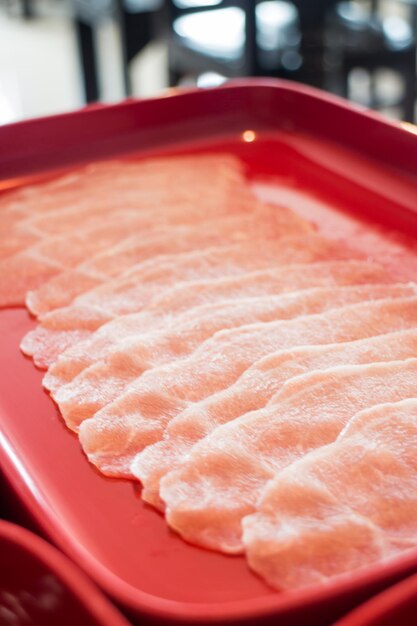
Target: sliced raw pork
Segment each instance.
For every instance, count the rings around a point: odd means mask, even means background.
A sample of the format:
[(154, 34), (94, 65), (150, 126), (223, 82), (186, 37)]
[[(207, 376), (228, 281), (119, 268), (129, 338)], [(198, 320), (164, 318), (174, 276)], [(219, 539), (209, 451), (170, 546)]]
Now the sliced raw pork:
[[(253, 197), (244, 179), (241, 165), (237, 159), (213, 155), (209, 158), (197, 158), (192, 168), (189, 156), (176, 159), (159, 159), (136, 163), (125, 162), (104, 164), (95, 164), (51, 182), (38, 184), (11, 195), (10, 201), (4, 200), (2, 210), (2, 225), (6, 230), (0, 246), (0, 257), (4, 258), (10, 252), (25, 251), (28, 242), (21, 235), (31, 233), (33, 243), (52, 235), (65, 234), (94, 226), (114, 216), (115, 212), (130, 210), (136, 212), (153, 212), (148, 221), (158, 219), (171, 208), (182, 206), (182, 213), (222, 215), (226, 207), (233, 211), (235, 207), (250, 207)], [(207, 166), (211, 166), (209, 178), (206, 171)], [(173, 222), (170, 216), (167, 223)]]
[[(100, 242), (96, 243), (99, 254), (72, 269), (60, 273), (27, 295), (26, 303), (30, 311), (38, 316), (54, 309), (68, 305), (79, 295), (121, 274), (139, 263), (159, 255), (181, 253), (255, 238), (274, 239), (278, 237), (312, 232), (312, 227), (290, 211), (253, 202), (253, 211), (229, 215), (225, 213), (221, 219), (212, 219), (210, 214), (196, 222), (181, 226), (159, 227), (157, 218), (149, 226), (150, 232), (144, 230), (140, 223), (140, 214), (132, 214), (135, 220), (119, 221), (116, 228), (108, 229), (112, 233), (113, 239), (109, 244), (116, 244), (109, 248)], [(86, 248), (85, 252), (78, 260), (84, 260), (87, 253), (94, 250), (94, 243), (97, 239), (93, 232), (87, 239), (89, 247), (83, 242)], [(65, 244), (64, 251), (68, 249), (71, 255), (69, 259), (59, 260), (63, 267), (74, 267), (72, 246)], [(185, 224), (190, 218), (190, 213), (180, 207)], [(139, 232), (132, 237), (124, 238), (138, 228)]]
[(243, 539), (250, 566), (276, 589), (293, 588), (319, 582), (325, 582), (332, 576), (344, 574), (377, 561), (389, 559), (417, 545), (417, 399), (415, 397), (390, 404), (381, 404), (357, 414), (351, 419), (336, 441), (307, 455), (281, 472), (268, 483), (255, 513), (243, 519)]
[[(166, 518), (170, 526), (190, 542), (216, 550), (233, 553), (242, 551), (242, 518), (254, 511), (262, 491), (269, 480), (286, 467), (310, 451), (334, 441), (354, 414), (379, 403), (394, 402), (412, 396), (417, 392), (417, 358), (407, 360), (351, 366), (342, 366), (300, 376), (288, 381), (267, 407), (247, 414), (218, 428), (194, 446), (190, 454), (179, 468), (169, 473), (161, 480), (160, 495), (166, 506)], [(343, 491), (343, 496), (349, 503), (349, 495)]]
[(250, 212), (254, 199), (247, 187), (236, 191), (231, 188), (221, 190), (202, 190), (202, 196), (197, 195), (197, 190), (186, 195), (182, 194), (175, 194), (168, 189), (154, 190), (141, 190), (140, 194), (130, 191), (119, 193), (108, 191), (105, 199), (93, 196), (89, 201), (89, 206), (82, 202), (65, 210), (61, 209), (47, 214), (27, 218), (20, 223), (19, 227), (23, 226), (32, 232), (43, 236), (62, 235), (74, 229), (83, 229), (93, 227), (98, 220), (102, 221), (112, 217), (116, 213), (141, 213), (144, 224), (152, 224), (152, 220), (161, 224), (170, 225), (198, 220), (204, 217), (219, 217), (226, 213), (239, 212), (246, 209)]
[(287, 319), (340, 307), (355, 302), (413, 295), (417, 292), (415, 286), (399, 285), (366, 285), (312, 289), (284, 295), (242, 299), (198, 307), (178, 317), (175, 324), (155, 331), (137, 335), (116, 345), (105, 359), (97, 362), (82, 372), (72, 381), (57, 390), (53, 396), (67, 425), (76, 431), (82, 421), (91, 417), (108, 403), (114, 400), (137, 378), (147, 369), (168, 363), (186, 356), (219, 330), (236, 327), (255, 322), (264, 322), (280, 319)]
[(158, 508), (164, 509), (159, 496), (159, 484), (162, 477), (168, 472), (179, 466), (189, 453), (195, 443), (210, 433), (217, 427), (249, 412), (264, 407), (290, 378), (316, 370), (326, 369), (340, 365), (362, 364), (411, 358), (417, 355), (417, 328), (354, 341), (330, 345), (301, 347), (282, 351), (263, 358), (243, 373), (234, 385), (191, 406), (170, 421), (164, 434), (163, 440), (147, 448), (136, 456), (131, 468), (132, 473), (143, 483), (142, 498)]
[[(98, 226), (68, 234), (62, 236), (48, 237), (16, 254), (0, 261), (0, 307), (15, 306), (23, 305), (28, 291), (46, 283), (53, 277), (60, 274), (65, 268), (72, 267), (80, 263), (87, 257), (101, 250), (112, 246), (131, 235), (132, 229), (140, 225), (140, 215), (132, 212), (130, 215), (116, 216)], [(70, 285), (70, 281), (67, 285), (67, 291)]]
[(179, 282), (185, 282), (203, 278), (239, 275), (252, 270), (292, 263), (317, 260), (350, 258), (355, 255), (336, 241), (330, 241), (317, 235), (300, 235), (267, 240), (259, 239), (175, 255), (164, 255), (140, 264), (121, 276), (76, 298), (70, 306), (55, 310), (42, 316), (42, 325), (25, 337), (21, 345), (23, 352), (33, 357), (36, 364), (40, 367), (49, 367), (62, 351), (117, 316), (140, 311), (165, 289)]
[[(124, 193), (128, 197), (149, 193), (162, 193), (185, 197), (195, 194), (197, 188), (201, 185), (209, 191), (233, 187), (239, 189), (241, 185), (245, 186), (245, 181), (242, 162), (232, 155), (220, 154), (210, 155), (174, 156), (133, 161), (107, 161), (95, 162), (48, 181), (42, 181), (6, 194), (0, 198), (0, 207), (3, 214), (29, 217), (44, 213), (53, 213), (58, 210), (72, 209), (75, 205), (85, 210), (91, 206), (91, 200), (105, 201), (115, 190), (119, 196)], [(211, 176), (206, 176), (209, 169)]]
[(349, 341), (387, 332), (417, 327), (417, 297), (372, 301), (348, 306), (318, 314), (300, 317), (293, 320), (254, 324), (230, 330), (221, 331), (208, 340), (189, 356), (170, 364), (147, 371), (115, 401), (105, 407), (92, 418), (83, 422), (80, 428), (80, 440), (90, 460), (106, 474), (132, 477), (130, 466), (133, 457), (145, 447), (160, 440), (169, 421), (193, 402), (199, 401), (231, 385), (252, 364), (264, 356), (278, 350), (298, 346)]
[[(35, 244), (39, 241), (39, 237), (31, 232), (23, 228), (19, 228), (15, 227), (9, 228), (1, 222), (0, 227), (0, 266), (4, 260)], [(3, 220), (3, 216), (1, 216), (0, 220)]]
[[(46, 237), (36, 244), (0, 262), (0, 306), (9, 306), (23, 304), (28, 290), (40, 289), (28, 295), (27, 306), (34, 314), (39, 315), (57, 306), (65, 305), (84, 290), (89, 289), (147, 259), (160, 254), (180, 252), (241, 240), (257, 236), (266, 238), (311, 231), (311, 226), (290, 211), (270, 207), (253, 201), (253, 212), (239, 212), (229, 215), (225, 206), (221, 221), (213, 219), (203, 201), (199, 206), (200, 216), (182, 204), (169, 210), (169, 221), (173, 222), (169, 229), (166, 224), (165, 205), (161, 207), (156, 218), (154, 211), (131, 211), (117, 212), (99, 220), (99, 224), (83, 229), (78, 225), (72, 234)], [(79, 271), (65, 273), (66, 269), (80, 265)], [(94, 255), (101, 252), (96, 263)], [(93, 260), (84, 260), (92, 256)]]
[(275, 267), (232, 277), (187, 282), (164, 291), (162, 295), (156, 298), (140, 313), (122, 316), (104, 325), (86, 341), (80, 342), (67, 350), (51, 366), (44, 378), (44, 386), (51, 391), (71, 380), (84, 369), (107, 355), (115, 343), (147, 330), (160, 328), (174, 323), (180, 314), (197, 306), (232, 301), (242, 297), (250, 297), (288, 293), (308, 288), (393, 282), (384, 268), (364, 261), (333, 261)]

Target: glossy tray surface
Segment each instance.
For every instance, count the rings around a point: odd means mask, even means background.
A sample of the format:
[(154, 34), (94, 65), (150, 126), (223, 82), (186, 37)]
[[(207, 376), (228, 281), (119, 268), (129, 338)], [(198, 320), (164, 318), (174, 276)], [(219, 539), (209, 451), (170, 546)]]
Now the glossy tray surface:
[[(119, 156), (138, 159), (141, 155), (228, 150), (245, 160), (249, 177), (264, 198), (290, 205), (313, 220), (324, 235), (345, 237), (370, 255), (385, 261), (400, 276), (409, 280), (417, 274), (417, 178), (417, 140), (412, 127), (408, 130), (309, 89), (278, 81), (245, 81), (213, 90), (186, 93), (149, 101), (133, 102), (0, 128), (0, 143), (9, 147), (10, 159), (0, 153), (1, 186), (6, 190), (40, 175), (50, 175), (52, 170), (94, 158)], [(243, 558), (221, 556), (187, 544), (168, 530), (163, 518), (141, 501), (138, 487), (132, 483), (104, 478), (88, 464), (80, 450), (77, 439), (64, 427), (50, 398), (41, 388), (42, 374), (18, 351), (19, 340), (35, 323), (22, 308), (1, 311), (0, 392), (1, 458), (4, 474), (33, 517), (54, 542), (61, 547), (108, 593), (133, 614), (150, 620), (200, 623), (263, 620), (283, 624), (327, 624), (379, 589), (417, 569), (417, 553), (410, 553), (390, 564), (379, 565), (331, 584), (289, 593), (276, 593), (249, 571)], [(36, 141), (39, 158), (33, 160)]]

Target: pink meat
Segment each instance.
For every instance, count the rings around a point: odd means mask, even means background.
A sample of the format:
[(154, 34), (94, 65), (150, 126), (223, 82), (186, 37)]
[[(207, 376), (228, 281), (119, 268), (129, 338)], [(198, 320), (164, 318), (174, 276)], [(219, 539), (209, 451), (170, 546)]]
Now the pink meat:
[[(72, 234), (46, 237), (36, 244), (0, 262), (0, 306), (23, 305), (27, 291), (39, 288), (34, 292), (30, 292), (27, 299), (28, 308), (37, 316), (70, 301), (86, 288), (91, 289), (107, 279), (120, 274), (134, 265), (159, 254), (181, 252), (245, 239), (251, 236), (274, 237), (281, 233), (287, 234), (309, 232), (311, 227), (288, 210), (272, 208), (252, 201), (253, 215), (244, 206), (241, 213), (228, 214), (229, 207), (223, 205), (224, 212), (221, 223), (213, 219), (204, 202), (199, 203), (199, 215), (192, 206), (189, 211), (184, 204), (169, 208), (169, 214), (164, 213), (167, 205), (162, 206), (156, 219), (154, 211), (130, 211), (111, 213), (97, 225), (82, 229), (79, 224)], [(64, 272), (69, 268), (80, 265), (80, 271)], [(95, 263), (94, 254), (102, 252)], [(85, 262), (92, 255), (94, 260)], [(188, 224), (179, 228), (176, 224)], [(168, 229), (167, 221), (173, 223)], [(136, 236), (132, 238), (132, 232), (137, 232)]]
[[(242, 206), (253, 201), (253, 197), (241, 172), (228, 172), (223, 169), (214, 167), (205, 172), (201, 163), (197, 163), (194, 171), (174, 162), (169, 168), (167, 163), (163, 167), (153, 166), (152, 172), (126, 168), (119, 176), (106, 176), (101, 180), (95, 179), (83, 190), (78, 183), (67, 187), (31, 195), (28, 201), (29, 210), (24, 218), (19, 222), (19, 226), (24, 225), (42, 238), (46, 235), (64, 234), (74, 229), (93, 227), (98, 220), (116, 212), (131, 210), (153, 210), (153, 219), (161, 219), (160, 212), (166, 213), (167, 207), (181, 205), (201, 214), (200, 204), (206, 207), (207, 215), (219, 215), (218, 206)], [(44, 210), (39, 210), (42, 205)]]
[(116, 400), (97, 413), (94, 418), (84, 421), (80, 428), (80, 441), (90, 460), (105, 473), (132, 476), (130, 466), (133, 457), (145, 447), (160, 440), (169, 421), (193, 402), (197, 402), (231, 385), (252, 364), (264, 356), (282, 349), (298, 346), (350, 341), (399, 330), (416, 327), (417, 319), (416, 297), (383, 300), (356, 304), (318, 314), (296, 318), (295, 320), (254, 324), (230, 330), (221, 331), (205, 342), (187, 358), (147, 371)]
[(194, 446), (191, 452), (179, 468), (169, 473), (161, 480), (160, 495), (166, 506), (167, 523), (189, 541), (212, 549), (232, 553), (241, 552), (243, 548), (241, 522), (243, 517), (255, 511), (257, 502), (267, 482), (283, 469), (310, 451), (334, 441), (354, 414), (376, 404), (396, 401), (412, 396), (416, 391), (417, 359), (350, 366), (342, 366), (300, 376), (288, 381), (267, 407), (251, 412), (218, 428)]
[[(173, 193), (190, 194), (195, 186), (201, 184), (208, 188), (237, 186), (245, 183), (243, 167), (240, 160), (229, 154), (214, 153), (210, 155), (193, 155), (160, 157), (134, 161), (118, 160), (95, 162), (74, 170), (67, 174), (18, 189), (1, 197), (0, 208), (4, 214), (16, 214), (20, 216), (55, 212), (59, 207), (63, 210), (70, 208), (84, 198), (87, 207), (92, 196), (101, 198), (105, 198), (109, 191), (126, 192), (132, 194), (155, 190), (160, 184), (168, 190), (172, 188)], [(132, 181), (136, 184), (132, 190)], [(206, 176), (209, 169), (210, 177)]]
[[(42, 325), (24, 338), (21, 347), (24, 353), (32, 356), (39, 367), (49, 367), (59, 354), (77, 340), (79, 331), (93, 331), (117, 316), (140, 311), (165, 289), (175, 283), (191, 281), (202, 278), (239, 275), (252, 270), (292, 263), (335, 258), (351, 258), (353, 254), (335, 241), (329, 241), (317, 235), (303, 235), (267, 240), (253, 240), (181, 254), (161, 256), (138, 265), (120, 277), (78, 297), (70, 306), (55, 310), (42, 317)], [(43, 347), (39, 349), (41, 340), (44, 340)], [(48, 334), (45, 330), (49, 328), (52, 332)]]
[(246, 413), (264, 407), (290, 378), (316, 370), (326, 369), (340, 365), (362, 364), (411, 358), (417, 355), (417, 328), (344, 343), (319, 346), (302, 347), (275, 353), (260, 360), (243, 373), (241, 377), (230, 387), (199, 402), (193, 404), (170, 421), (164, 434), (163, 440), (147, 448), (136, 456), (130, 470), (143, 483), (142, 498), (158, 508), (163, 509), (163, 504), (159, 496), (159, 486), (161, 478), (168, 472), (178, 467), (195, 444), (219, 426), (238, 418)]
[(24, 305), (27, 292), (43, 284), (62, 272), (66, 268), (76, 265), (92, 254), (115, 244), (130, 235), (132, 231), (140, 222), (139, 215), (132, 212), (130, 215), (114, 216), (103, 224), (62, 236), (47, 237), (18, 253), (0, 261), (0, 307)]
[(67, 425), (76, 431), (82, 421), (91, 417), (98, 411), (115, 399), (146, 370), (185, 357), (219, 330), (236, 327), (255, 322), (266, 322), (279, 319), (289, 319), (299, 316), (328, 310), (356, 302), (415, 295), (417, 290), (414, 286), (400, 285), (361, 285), (359, 286), (322, 288), (302, 291), (286, 295), (244, 299), (198, 307), (178, 317), (174, 324), (153, 332), (143, 332), (115, 345), (106, 358), (95, 363), (78, 375), (74, 380), (58, 389), (53, 396)]
[(210, 279), (184, 283), (165, 291), (151, 302), (142, 312), (119, 317), (103, 326), (86, 341), (77, 343), (66, 351), (51, 366), (44, 378), (44, 386), (51, 391), (71, 380), (84, 369), (107, 355), (116, 342), (143, 331), (160, 328), (167, 324), (171, 324), (181, 313), (200, 305), (235, 300), (242, 297), (251, 297), (286, 293), (309, 288), (360, 284), (387, 283), (392, 280), (384, 269), (368, 262), (352, 260), (353, 261), (333, 261), (275, 267), (228, 278)]
[(2, 222), (0, 226), (0, 267), (5, 259), (18, 253), (22, 250), (30, 247), (37, 243), (40, 238), (29, 230), (15, 226), (8, 227), (8, 225), (3, 223), (3, 216), (1, 216)]
[[(239, 212), (246, 207), (249, 211), (253, 203), (253, 197), (248, 187), (243, 187), (237, 191), (230, 188), (224, 189), (218, 189), (202, 190), (202, 196), (198, 195), (196, 189), (193, 196), (190, 190), (185, 194), (175, 193), (166, 188), (158, 190), (142, 189), (138, 192), (126, 191), (118, 193), (107, 190), (107, 194), (104, 198), (96, 197), (74, 204), (70, 208), (57, 210), (44, 215), (34, 216), (21, 222), (27, 229), (36, 234), (51, 235), (62, 235), (74, 229), (83, 229), (92, 227), (100, 220), (107, 219), (117, 212), (142, 212), (144, 223), (151, 224), (156, 221), (167, 225), (195, 221), (203, 216), (208, 217), (220, 216), (226, 213)], [(130, 181), (130, 188), (134, 184)]]
[(404, 400), (389, 404), (381, 404), (354, 415), (336, 441), (308, 454), (276, 475), (264, 491), (256, 512), (243, 520), (243, 540), (250, 566), (271, 585), (278, 589), (298, 587), (327, 580), (377, 561), (389, 559), (417, 545), (417, 458), (415, 452), (417, 444), (417, 400), (414, 392), (404, 388)]
[[(3, 241), (14, 241), (13, 247), (0, 244), (0, 259), (12, 252), (24, 251), (28, 243), (20, 241), (22, 228), (32, 236), (31, 244), (48, 236), (66, 233), (96, 226), (97, 219), (103, 220), (121, 210), (153, 210), (153, 220), (163, 207), (183, 205), (184, 213), (188, 205), (194, 211), (194, 205), (201, 202), (213, 215), (222, 213), (221, 206), (240, 206), (251, 202), (252, 198), (243, 176), (242, 166), (236, 158), (222, 155), (195, 157), (193, 167), (191, 157), (149, 160), (140, 162), (112, 162), (95, 164), (50, 182), (27, 187), (19, 192), (8, 194), (2, 202), (2, 224), (7, 231)], [(207, 177), (207, 167), (210, 167), (210, 177)]]
[[(270, 239), (284, 235), (307, 233), (312, 231), (312, 227), (289, 210), (263, 205), (254, 201), (252, 211), (228, 215), (226, 211), (222, 219), (212, 219), (210, 213), (204, 213), (198, 222), (180, 226), (158, 227), (158, 219), (149, 224), (142, 225), (138, 214), (133, 214), (136, 218), (136, 224), (128, 220), (125, 226), (123, 222), (119, 226), (119, 230), (124, 228), (124, 236), (132, 233), (132, 229), (140, 229), (138, 233), (120, 242), (122, 236), (117, 236), (117, 228), (113, 230), (113, 247), (105, 249), (91, 259), (71, 269), (60, 273), (27, 295), (26, 302), (31, 312), (38, 316), (57, 308), (68, 305), (79, 295), (121, 274), (132, 267), (155, 256), (167, 254), (179, 253), (256, 238)], [(178, 220), (182, 219), (186, 223), (191, 218), (192, 212), (188, 212), (180, 205), (178, 213)], [(62, 266), (74, 267), (73, 256)], [(94, 243), (91, 238), (87, 241), (94, 252)], [(148, 233), (145, 228), (152, 231)]]

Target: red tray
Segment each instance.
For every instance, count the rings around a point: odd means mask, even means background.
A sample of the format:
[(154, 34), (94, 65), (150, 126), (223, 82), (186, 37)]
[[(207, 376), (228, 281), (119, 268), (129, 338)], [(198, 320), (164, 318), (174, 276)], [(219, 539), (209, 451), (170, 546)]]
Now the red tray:
[[(0, 127), (0, 183), (5, 190), (40, 175), (51, 175), (51, 171), (94, 158), (227, 150), (240, 156), (248, 165), (248, 174), (268, 198), (282, 199), (316, 221), (323, 234), (343, 235), (370, 254), (386, 258), (399, 246), (389, 264), (406, 278), (416, 275), (417, 203), (417, 128), (388, 122), (378, 116), (311, 89), (273, 80), (252, 80), (211, 90), (187, 92), (142, 102), (130, 101), (117, 105)], [(276, 593), (249, 571), (242, 557), (226, 557), (188, 545), (168, 530), (162, 517), (141, 502), (138, 489), (133, 483), (103, 478), (84, 459), (76, 439), (63, 425), (50, 399), (41, 389), (42, 374), (20, 352), (17, 344), (34, 323), (22, 308), (0, 312), (1, 349), (0, 354), (0, 416), (2, 448), (0, 458), (7, 481), (45, 533), (90, 575), (112, 598), (142, 620), (183, 623), (278, 622), (281, 626), (304, 623), (311, 626), (327, 624), (377, 591), (417, 570), (417, 550), (388, 564), (373, 566), (344, 580), (289, 593)]]
[(417, 576), (412, 576), (392, 587), (383, 593), (379, 594), (350, 613), (346, 617), (339, 621), (333, 626), (391, 626), (394, 624), (397, 626), (415, 626), (416, 622), (417, 608)]
[[(32, 533), (14, 524), (0, 521), (0, 549), (1, 557), (0, 580), (0, 624), (35, 624), (39, 626), (70, 626), (77, 624), (84, 626), (129, 626), (129, 624), (91, 582), (81, 570), (49, 544)], [(6, 619), (8, 610), (12, 612), (12, 618)]]

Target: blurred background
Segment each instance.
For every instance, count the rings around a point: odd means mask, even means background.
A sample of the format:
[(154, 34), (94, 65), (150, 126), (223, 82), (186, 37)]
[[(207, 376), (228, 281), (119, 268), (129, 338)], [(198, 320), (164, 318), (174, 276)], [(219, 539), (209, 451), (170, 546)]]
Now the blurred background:
[(169, 86), (183, 85), (214, 86), (232, 77), (253, 76), (282, 77), (317, 86), (383, 112), (392, 117), (412, 122), (416, 119), (417, 79), (416, 64), (417, 0), (296, 0), (289, 2), (281, 0), (87, 0), (0, 0), (0, 125), (26, 118), (71, 110), (95, 101), (114, 102), (130, 95), (142, 97), (158, 94)]

